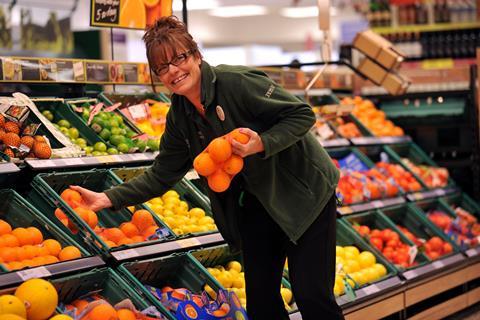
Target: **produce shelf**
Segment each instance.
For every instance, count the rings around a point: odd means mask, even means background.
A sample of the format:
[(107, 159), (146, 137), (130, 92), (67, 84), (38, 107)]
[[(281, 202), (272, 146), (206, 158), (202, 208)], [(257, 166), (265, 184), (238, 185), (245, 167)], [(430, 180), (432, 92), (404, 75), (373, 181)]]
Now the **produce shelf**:
[(412, 140), (409, 136), (389, 137), (380, 137), (373, 136), (369, 137), (362, 137), (350, 138), (350, 142), (351, 141), (353, 145), (358, 146), (374, 145), (393, 144), (411, 142)]

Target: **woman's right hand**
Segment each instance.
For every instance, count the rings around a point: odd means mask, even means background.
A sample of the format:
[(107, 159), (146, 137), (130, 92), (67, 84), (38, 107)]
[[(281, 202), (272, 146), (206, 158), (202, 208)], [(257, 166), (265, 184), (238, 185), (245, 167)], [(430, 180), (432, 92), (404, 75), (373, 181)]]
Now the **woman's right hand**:
[(90, 190), (83, 188), (79, 186), (70, 186), (70, 188), (80, 193), (84, 201), (86, 206), (91, 210), (96, 212), (105, 208), (112, 207), (112, 203), (105, 193), (94, 192)]

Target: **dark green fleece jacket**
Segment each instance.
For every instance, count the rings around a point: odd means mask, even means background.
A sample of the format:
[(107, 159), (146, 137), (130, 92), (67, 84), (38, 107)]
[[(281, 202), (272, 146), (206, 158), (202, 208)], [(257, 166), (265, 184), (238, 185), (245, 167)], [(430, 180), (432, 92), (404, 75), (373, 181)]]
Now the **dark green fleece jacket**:
[(237, 225), (237, 220), (240, 213), (238, 205), (239, 193), (242, 188), (255, 195), (274, 220), (293, 242), (297, 241), (317, 217), (334, 193), (339, 177), (339, 173), (326, 152), (309, 131), (315, 121), (315, 116), (309, 106), (279, 86), (262, 72), (247, 67), (221, 65), (214, 67), (202, 61), (201, 70), (201, 99), (206, 111), (206, 123), (199, 115), (192, 104), (183, 96), (173, 95), (171, 108), (167, 116), (166, 130), (161, 139), (160, 151), (153, 164), (145, 174), (126, 183), (106, 191), (115, 208), (140, 203), (162, 194), (182, 179), (188, 170), (192, 168), (193, 159), (206, 147), (211, 139), (226, 134), (236, 128), (247, 127), (259, 133), (265, 148), (264, 152), (246, 157), (244, 166), (237, 183), (224, 193), (216, 193), (210, 190), (209, 195), (216, 223), (225, 240), (231, 244), (240, 246)]

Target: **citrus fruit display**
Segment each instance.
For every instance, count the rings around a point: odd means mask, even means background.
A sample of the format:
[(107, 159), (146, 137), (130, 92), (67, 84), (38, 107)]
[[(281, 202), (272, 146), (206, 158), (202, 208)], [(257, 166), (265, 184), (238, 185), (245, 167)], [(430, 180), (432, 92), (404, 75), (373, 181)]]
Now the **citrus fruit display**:
[(405, 227), (401, 226), (402, 225), (397, 225), (397, 226), (407, 238), (411, 240), (418, 248), (423, 248), (427, 257), (432, 260), (438, 259), (442, 256), (452, 253), (453, 249), (451, 244), (443, 240), (437, 236), (430, 237), (429, 239), (421, 239), (416, 236)]
[(464, 248), (473, 247), (479, 245), (480, 229), (480, 224), (475, 216), (461, 207), (457, 207), (454, 209), (457, 216), (458, 217), (454, 218), (442, 210), (440, 209), (432, 209), (427, 212), (427, 216), (431, 221), (454, 241), (458, 245)]
[(372, 102), (372, 101), (357, 96), (353, 98), (347, 97), (341, 100), (341, 104), (346, 105), (354, 105), (352, 113), (355, 117), (357, 117), (362, 124), (371, 131), (373, 135), (378, 137), (395, 136), (403, 136), (404, 132), (401, 128), (397, 126), (391, 121), (386, 119), (385, 112), (378, 110)]
[(347, 246), (336, 246), (336, 266), (337, 272), (335, 277), (334, 294), (338, 296), (343, 294), (345, 291), (345, 281), (353, 288), (357, 288), (366, 284), (375, 282), (383, 278), (387, 274), (387, 270), (385, 266), (377, 262), (374, 254), (369, 251), (360, 251), (356, 246), (351, 245)]
[[(130, 221), (126, 221), (115, 227), (103, 227), (99, 225), (97, 214), (86, 206), (80, 193), (72, 189), (68, 188), (63, 191), (60, 196), (73, 210), (77, 216), (85, 222), (99, 237), (107, 246), (112, 247), (143, 242), (155, 238), (156, 232), (159, 227), (150, 212), (142, 209), (138, 210), (134, 210)], [(75, 225), (61, 209), (56, 209), (55, 216), (73, 233), (77, 233), (78, 231)]]
[(35, 227), (19, 227), (13, 228), (7, 221), (0, 219), (0, 263), (8, 270), (16, 270), (25, 268), (34, 267), (80, 258), (82, 256), (80, 250), (74, 246), (64, 246), (58, 241), (54, 239), (45, 239), (41, 231)]
[(149, 99), (147, 99), (141, 103), (145, 106), (146, 112), (141, 116), (134, 116), (129, 110), (129, 108), (122, 109), (122, 113), (123, 113), (144, 133), (153, 138), (161, 138), (165, 130), (166, 118), (168, 112), (170, 107), (169, 104)]
[(243, 160), (240, 156), (233, 154), (229, 139), (233, 139), (244, 144), (249, 141), (249, 137), (240, 132), (237, 128), (225, 136), (213, 139), (205, 150), (194, 159), (193, 165), (198, 174), (207, 177), (208, 185), (210, 189), (216, 192), (224, 192), (229, 188), (232, 178), (242, 170), (243, 166)]
[[(239, 261), (232, 260), (223, 266), (222, 265), (207, 268), (208, 272), (226, 289), (235, 293), (238, 297), (243, 307), (246, 308), (245, 278), (242, 265)], [(286, 309), (291, 311), (291, 304), (293, 301), (293, 296), (291, 290), (282, 285), (281, 293)], [(215, 298), (217, 293), (209, 286), (207, 284), (204, 289), (211, 297)]]
[(205, 211), (200, 208), (190, 208), (187, 202), (181, 199), (179, 194), (174, 190), (169, 190), (160, 197), (154, 198), (146, 202), (146, 204), (175, 234), (179, 235), (191, 233), (215, 231), (217, 228), (212, 217), (206, 215)]
[(29, 126), (21, 124), (17, 122), (7, 120), (3, 115), (0, 115), (0, 151), (12, 158), (16, 158), (21, 159), (30, 158), (49, 159), (52, 155), (52, 150), (48, 141), (44, 136), (32, 134), (29, 130)]
[(406, 166), (422, 180), (426, 184), (428, 188), (436, 188), (443, 187), (447, 186), (449, 177), (449, 171), (445, 168), (431, 166), (415, 164), (414, 162), (407, 158), (402, 158), (402, 163)]

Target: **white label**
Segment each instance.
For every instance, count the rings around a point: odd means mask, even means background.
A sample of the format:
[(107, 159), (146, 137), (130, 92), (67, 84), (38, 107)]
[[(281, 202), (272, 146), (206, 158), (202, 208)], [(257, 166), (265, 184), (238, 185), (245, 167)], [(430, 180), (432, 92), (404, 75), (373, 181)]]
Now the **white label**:
[(437, 189), (439, 190), (435, 190), (435, 192), (434, 192), (436, 196), (441, 196), (445, 195), (445, 191), (442, 189)]
[(362, 290), (368, 295), (375, 293), (381, 290), (375, 285), (371, 285), (363, 289)]
[(125, 250), (114, 253), (114, 255), (117, 260), (121, 260), (139, 256), (139, 253), (134, 249), (128, 249), (126, 250)]
[(473, 248), (468, 250), (467, 249), (466, 253), (468, 257), (472, 257), (473, 256), (478, 255), (478, 253), (477, 249)]
[(371, 203), (372, 207), (376, 208), (380, 208), (384, 207), (384, 203), (382, 201), (376, 200), (377, 201), (372, 201)]
[(438, 269), (444, 267), (444, 265), (445, 265), (443, 261), (439, 260), (440, 261), (436, 261), (432, 263), (433, 267), (436, 269)]
[(38, 165), (36, 166), (41, 167), (55, 167), (56, 165), (55, 161), (51, 160), (41, 160), (37, 162)]
[(141, 153), (137, 153), (135, 154), (131, 154), (131, 158), (134, 160), (147, 160), (149, 159), (145, 154)]
[(24, 281), (25, 281), (32, 278), (40, 278), (48, 276), (52, 275), (51, 274), (44, 266), (40, 267), (25, 270), (21, 271), (17, 271), (18, 276)]
[(80, 62), (74, 62), (73, 65), (73, 70), (74, 76), (75, 78), (80, 77), (84, 75), (84, 67), (83, 62), (79, 61)]
[(189, 180), (193, 180), (200, 179), (200, 178), (198, 174), (195, 170), (190, 170), (190, 172), (189, 170), (185, 176), (186, 179)]
[(413, 263), (418, 252), (418, 250), (417, 246), (410, 246), (409, 249), (410, 261), (409, 261), (411, 265)]
[(80, 165), (84, 164), (83, 160), (79, 158), (67, 158), (69, 159), (64, 159), (67, 163), (69, 165)]
[(133, 119), (137, 120), (138, 119), (142, 119), (147, 118), (147, 112), (146, 114), (145, 104), (139, 104), (135, 105), (128, 107), (128, 109)]
[(196, 238), (186, 238), (188, 239), (177, 240), (176, 243), (182, 248), (186, 248), (195, 246), (201, 244), (199, 240)]

